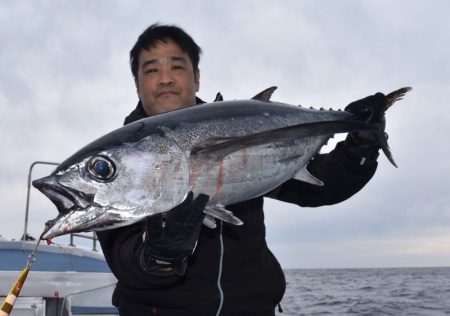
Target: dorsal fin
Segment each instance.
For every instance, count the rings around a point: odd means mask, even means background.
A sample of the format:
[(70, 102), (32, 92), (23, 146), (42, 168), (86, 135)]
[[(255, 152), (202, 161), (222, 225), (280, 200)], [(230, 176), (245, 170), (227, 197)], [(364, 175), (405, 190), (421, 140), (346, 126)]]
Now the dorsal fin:
[(273, 93), (277, 88), (276, 86), (271, 86), (273, 87), (268, 88), (254, 96), (252, 99), (261, 101), (266, 102), (270, 102), (270, 99)]
[(223, 97), (221, 93), (219, 91), (216, 95), (216, 96), (213, 102), (216, 102), (223, 101)]

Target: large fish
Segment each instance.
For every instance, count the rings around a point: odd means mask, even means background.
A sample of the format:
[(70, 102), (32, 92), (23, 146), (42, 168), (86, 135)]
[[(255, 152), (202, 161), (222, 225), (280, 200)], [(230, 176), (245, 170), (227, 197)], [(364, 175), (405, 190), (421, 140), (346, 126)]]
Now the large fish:
[[(60, 215), (46, 223), (45, 239), (73, 232), (110, 229), (131, 224), (151, 215), (167, 212), (182, 202), (191, 190), (195, 195), (202, 193), (210, 196), (205, 212), (206, 216), (204, 223), (213, 228), (216, 218), (238, 225), (243, 223), (223, 206), (254, 198), (266, 193), (292, 178), (320, 185), (321, 181), (308, 173), (305, 166), (334, 133), (351, 132), (374, 129), (374, 126), (356, 119), (354, 114), (342, 111), (324, 110), (320, 111), (269, 101), (276, 87), (272, 87), (262, 92), (250, 100), (216, 102), (182, 109), (139, 120), (113, 131), (89, 144), (60, 164), (50, 176), (34, 181), (33, 185), (45, 194), (57, 207)], [(388, 108), (411, 88), (403, 88), (388, 94)], [(393, 163), (387, 144), (383, 140), (383, 149)]]

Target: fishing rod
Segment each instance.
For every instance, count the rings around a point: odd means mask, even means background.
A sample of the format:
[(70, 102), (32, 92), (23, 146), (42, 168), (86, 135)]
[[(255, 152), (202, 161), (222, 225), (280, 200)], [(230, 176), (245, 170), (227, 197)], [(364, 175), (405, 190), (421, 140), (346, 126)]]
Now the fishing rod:
[(35, 248), (29, 256), (28, 256), (26, 265), (20, 273), (8, 294), (4, 300), (0, 308), (0, 316), (7, 316), (11, 313), (15, 303), (25, 282), (29, 272), (33, 263), (36, 259), (36, 256), (41, 239), (42, 235), (37, 242)]
[[(41, 240), (42, 234), (37, 242), (36, 246), (32, 253), (29, 256), (25, 267), (20, 273), (7, 296), (6, 297), (0, 308), (0, 316), (8, 316), (11, 312), (23, 286), (30, 270), (32, 264), (36, 259), (37, 250)], [(32, 176), (32, 171), (34, 166), (38, 164), (53, 165), (58, 165), (59, 163), (50, 162), (42, 161), (34, 161), (29, 168), (28, 177), (27, 196), (25, 216), (25, 221), (24, 232), (22, 236), (23, 241), (27, 240), (27, 235), (28, 218), (29, 210), (30, 192)]]
[[(36, 247), (28, 257), (26, 265), (20, 273), (8, 294), (4, 300), (0, 308), (0, 316), (8, 316), (11, 312), (23, 286), (33, 263), (36, 259), (37, 250), (41, 240), (42, 234), (37, 242)], [(27, 240), (27, 235), (28, 218), (29, 210), (30, 192), (32, 176), (32, 171), (34, 166), (38, 164), (53, 165), (58, 165), (58, 163), (42, 161), (34, 161), (30, 166), (28, 174), (27, 198), (26, 202), (25, 221), (24, 232), (21, 239), (24, 241)]]
[[(37, 250), (41, 240), (41, 237), (40, 237), (33, 252), (29, 256), (25, 267), (20, 273), (7, 296), (6, 297), (0, 308), (0, 316), (8, 316), (11, 312), (13, 308), (15, 302), (24, 284), (30, 270), (32, 264), (36, 259)], [(27, 233), (28, 217), (29, 209), (30, 193), (32, 174), (33, 167), (38, 164), (53, 165), (58, 165), (58, 163), (42, 161), (34, 161), (29, 168), (28, 179), (27, 196), (25, 217), (25, 221), (24, 232), (22, 236), (23, 241), (27, 240)]]

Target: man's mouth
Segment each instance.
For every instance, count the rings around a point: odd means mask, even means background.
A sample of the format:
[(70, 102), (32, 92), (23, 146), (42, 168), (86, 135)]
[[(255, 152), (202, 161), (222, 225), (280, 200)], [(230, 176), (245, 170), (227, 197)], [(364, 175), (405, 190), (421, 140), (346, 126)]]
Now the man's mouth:
[(157, 94), (158, 97), (165, 97), (178, 95), (179, 94), (175, 91), (169, 90), (165, 91), (162, 91)]

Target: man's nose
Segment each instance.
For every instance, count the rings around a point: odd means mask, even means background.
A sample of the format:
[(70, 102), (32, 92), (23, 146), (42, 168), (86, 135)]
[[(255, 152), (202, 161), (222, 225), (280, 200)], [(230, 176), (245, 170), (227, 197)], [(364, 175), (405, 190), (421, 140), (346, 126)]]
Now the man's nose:
[(159, 83), (162, 84), (170, 84), (174, 82), (174, 80), (172, 72), (171, 73), (170, 69), (162, 69), (160, 73)]

